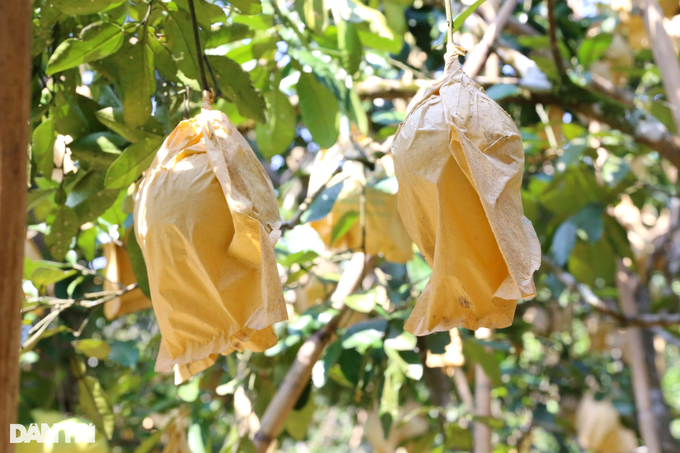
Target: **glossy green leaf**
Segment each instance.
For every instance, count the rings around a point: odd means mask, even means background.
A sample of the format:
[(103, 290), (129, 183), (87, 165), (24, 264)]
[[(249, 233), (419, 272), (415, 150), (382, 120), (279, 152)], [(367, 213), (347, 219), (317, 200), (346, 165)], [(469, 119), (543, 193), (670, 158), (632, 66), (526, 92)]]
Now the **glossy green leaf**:
[(296, 117), (295, 110), (286, 96), (278, 90), (273, 90), (264, 94), (267, 110), (267, 120), (265, 124), (257, 124), (255, 129), (256, 133), (258, 148), (262, 155), (268, 158), (286, 151), (295, 137), (296, 125)]
[(266, 106), (264, 98), (260, 92), (253, 87), (249, 74), (242, 69), (241, 65), (227, 57), (221, 56), (209, 56), (208, 60), (213, 69), (219, 88), (227, 99), (236, 105), (241, 115), (255, 120), (261, 123), (265, 123), (265, 112)]
[(286, 420), (284, 425), (286, 430), (291, 437), (298, 440), (303, 440), (306, 436), (309, 427), (312, 422), (316, 408), (316, 404), (314, 403), (313, 398), (310, 398), (307, 403), (302, 409), (291, 411)]
[(69, 250), (72, 239), (76, 236), (80, 225), (78, 216), (74, 210), (67, 206), (57, 206), (48, 217), (47, 223), (50, 227), (50, 232), (45, 238), (45, 242), (53, 259), (57, 261), (62, 261)]
[(560, 225), (553, 236), (552, 244), (551, 248), (556, 262), (559, 266), (563, 266), (567, 261), (576, 243), (577, 235), (577, 225), (571, 221), (566, 221)]
[(119, 81), (123, 90), (123, 116), (125, 124), (132, 127), (142, 126), (150, 119), (152, 111), (152, 105), (150, 97), (156, 92), (156, 81), (154, 71), (153, 53), (149, 45), (138, 42), (134, 44), (126, 43), (116, 56), (115, 60), (119, 65)]
[(93, 357), (102, 360), (108, 357), (111, 349), (109, 345), (106, 341), (99, 339), (83, 339), (85, 340), (74, 341), (73, 344), (74, 348), (88, 357)]
[(262, 10), (261, 0), (230, 0), (229, 3), (243, 14), (254, 15), (261, 14)]
[(74, 187), (68, 195), (66, 202), (67, 206), (73, 208), (81, 223), (92, 222), (101, 215), (111, 206), (118, 196), (118, 190), (109, 190), (104, 187), (104, 173), (99, 171), (91, 171), (86, 174)]
[(109, 107), (96, 112), (96, 118), (103, 124), (111, 130), (121, 136), (126, 140), (132, 143), (136, 143), (145, 139), (150, 138), (152, 139), (158, 137), (162, 134), (162, 130), (152, 133), (136, 127), (131, 127), (123, 122), (123, 114), (122, 110)]
[(85, 1), (81, 0), (50, 0), (53, 7), (67, 16), (82, 15), (88, 15), (102, 11), (117, 3), (120, 3), (120, 0), (89, 0)]
[[(171, 50), (179, 68), (186, 77), (199, 80), (199, 73), (198, 58), (196, 54), (196, 49), (190, 13), (179, 10), (177, 11), (170, 11), (165, 22), (166, 42), (169, 49)], [(205, 37), (202, 31), (199, 35), (201, 40), (202, 47), (204, 49)]]
[(602, 58), (602, 57), (612, 43), (613, 35), (608, 33), (599, 33), (594, 36), (586, 39), (581, 42), (577, 54), (579, 62), (584, 68), (588, 68), (592, 62), (596, 61)]
[(87, 416), (94, 422), (96, 427), (105, 433), (107, 439), (111, 439), (114, 427), (114, 416), (112, 407), (106, 395), (99, 382), (93, 376), (80, 376), (78, 379), (78, 394), (80, 405)]
[(55, 122), (51, 119), (47, 119), (34, 129), (32, 136), (32, 154), (33, 160), (37, 166), (39, 171), (47, 178), (51, 178), (52, 172), (54, 165), (54, 146), (56, 139)]
[(79, 163), (83, 167), (89, 170), (96, 170), (105, 171), (115, 160), (121, 153), (123, 149), (128, 142), (124, 138), (117, 134), (109, 132), (99, 132), (84, 136), (70, 143), (69, 148), (71, 151), (71, 158)]
[(359, 218), (360, 213), (356, 211), (347, 211), (333, 226), (330, 243), (332, 246), (337, 240), (345, 235), (349, 231)]
[(137, 281), (138, 286), (144, 295), (151, 299), (151, 296), (149, 286), (148, 275), (143, 255), (140, 247), (137, 241), (134, 229), (131, 230), (128, 239), (127, 249), (133, 272)]
[(340, 181), (334, 185), (325, 189), (324, 190), (301, 216), (301, 223), (305, 223), (319, 220), (325, 217), (329, 214), (343, 187), (344, 182)]
[(85, 27), (82, 32), (79, 39), (75, 38), (71, 38), (62, 42), (52, 54), (46, 68), (46, 73), (49, 75), (72, 68), (79, 66), (81, 64), (101, 59), (114, 53), (120, 48), (123, 43), (124, 37), (122, 28), (115, 24), (98, 22)]
[(254, 36), (254, 32), (247, 25), (238, 23), (229, 23), (225, 24), (222, 24), (212, 27), (206, 46), (209, 49), (218, 47), (222, 45), (252, 37)]
[(297, 90), (299, 98), (299, 107), (303, 121), (312, 135), (313, 140), (319, 144), (322, 148), (330, 148), (337, 141), (339, 133), (340, 117), (340, 111), (337, 97), (323, 85), (319, 82), (313, 74), (307, 73), (301, 73), (297, 86)]
[(25, 257), (24, 260), (24, 266), (23, 279), (29, 280), (38, 288), (59, 282), (77, 273), (77, 271), (72, 269), (64, 269), (57, 263), (46, 261), (33, 261)]
[(338, 49), (340, 50), (341, 61), (343, 66), (349, 74), (355, 74), (359, 68), (362, 55), (362, 44), (355, 26), (351, 23), (345, 20), (342, 20), (336, 24), (337, 30)]
[(453, 20), (453, 32), (458, 31), (468, 17), (487, 0), (477, 0), (476, 2), (469, 6), (463, 11), (456, 16)]
[(322, 35), (328, 24), (328, 14), (323, 0), (297, 0), (295, 4), (302, 3), (302, 16), (308, 29), (317, 34)]
[(129, 146), (116, 160), (110, 167), (106, 173), (105, 186), (108, 189), (122, 188), (126, 187), (132, 183), (140, 176), (143, 171), (147, 169), (155, 157), (156, 153), (162, 144), (164, 139), (160, 138), (148, 138)]

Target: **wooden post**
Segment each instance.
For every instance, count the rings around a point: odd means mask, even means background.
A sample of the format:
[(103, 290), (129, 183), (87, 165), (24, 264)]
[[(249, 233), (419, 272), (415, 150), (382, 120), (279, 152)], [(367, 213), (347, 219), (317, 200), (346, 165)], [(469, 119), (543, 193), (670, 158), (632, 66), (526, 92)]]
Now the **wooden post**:
[(9, 425), (16, 422), (19, 385), (19, 359), (22, 292), (23, 254), (25, 231), (27, 183), (26, 174), (28, 156), (27, 151), (29, 126), (31, 61), (30, 57), (31, 27), (31, 0), (0, 0), (0, 72), (2, 79), (0, 86), (0, 162), (0, 390), (0, 444), (3, 452), (14, 453), (14, 447), (9, 441)]

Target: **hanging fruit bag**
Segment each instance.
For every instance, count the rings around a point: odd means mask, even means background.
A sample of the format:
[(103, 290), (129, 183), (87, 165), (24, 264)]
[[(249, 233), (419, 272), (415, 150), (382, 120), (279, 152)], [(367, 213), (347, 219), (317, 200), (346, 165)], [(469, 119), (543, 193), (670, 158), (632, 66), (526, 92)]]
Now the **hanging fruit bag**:
[(392, 149), (399, 188), (399, 212), (407, 230), (433, 271), (430, 279), (405, 326), (407, 330), (419, 336), (463, 326), (470, 329), (508, 327), (512, 322), (517, 300), (535, 296), (533, 274), (540, 266), (540, 245), (531, 223), (523, 214), (520, 192), (524, 161), (524, 154), (521, 135), (510, 116), (463, 72), (457, 57), (463, 50), (449, 43), (444, 74), (425, 94), (398, 129)]

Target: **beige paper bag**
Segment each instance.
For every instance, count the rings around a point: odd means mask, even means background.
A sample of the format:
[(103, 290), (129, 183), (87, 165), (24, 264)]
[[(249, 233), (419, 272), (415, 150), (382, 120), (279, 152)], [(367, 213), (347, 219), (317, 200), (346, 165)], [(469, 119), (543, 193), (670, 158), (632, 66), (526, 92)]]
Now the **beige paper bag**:
[[(126, 249), (112, 242), (103, 245), (104, 256), (107, 261), (104, 274), (106, 278), (103, 285), (104, 291), (115, 291), (120, 290), (131, 284), (136, 283), (136, 279), (132, 269), (132, 266)], [(111, 320), (123, 315), (151, 308), (152, 306), (151, 300), (147, 298), (139, 288), (137, 288), (105, 303), (104, 308), (104, 313), (107, 319)]]
[(523, 214), (520, 193), (524, 160), (521, 136), (510, 116), (465, 75), (457, 58), (458, 51), (452, 45), (447, 54), (445, 75), (429, 89), (422, 100), (416, 104), (398, 130), (392, 148), (399, 187), (399, 212), (408, 232), (433, 270), (431, 277), (405, 327), (411, 334), (422, 335), (462, 326), (470, 329), (507, 327), (512, 323), (517, 299), (534, 297), (533, 272), (540, 267), (540, 244), (530, 222)]
[(153, 305), (163, 338), (156, 365), (156, 371), (170, 371), (174, 366), (177, 383), (212, 365), (218, 355), (246, 349), (264, 351), (278, 342), (271, 324), (288, 319), (273, 246), (280, 235), (280, 220), (276, 196), (270, 180), (247, 142), (222, 112), (204, 110), (197, 117), (180, 123), (164, 142), (140, 186), (135, 199), (135, 232), (146, 262)]
[[(353, 162), (345, 162), (342, 172), (333, 177), (326, 187), (330, 187), (342, 181), (343, 187), (329, 214), (324, 218), (310, 223), (320, 236), (328, 249), (337, 252), (349, 250), (361, 251), (364, 244), (368, 255), (383, 255), (388, 262), (405, 263), (412, 258), (412, 242), (399, 216), (397, 205), (397, 196), (371, 187), (362, 188), (366, 183), (361, 164)], [(343, 158), (345, 151), (351, 152), (352, 145), (339, 143), (327, 150), (319, 151), (310, 176), (309, 193), (313, 194), (326, 182)], [(333, 230), (346, 215), (355, 215), (356, 219), (348, 231), (332, 240)], [(365, 195), (364, 213), (366, 238), (364, 242), (360, 216), (362, 191)]]

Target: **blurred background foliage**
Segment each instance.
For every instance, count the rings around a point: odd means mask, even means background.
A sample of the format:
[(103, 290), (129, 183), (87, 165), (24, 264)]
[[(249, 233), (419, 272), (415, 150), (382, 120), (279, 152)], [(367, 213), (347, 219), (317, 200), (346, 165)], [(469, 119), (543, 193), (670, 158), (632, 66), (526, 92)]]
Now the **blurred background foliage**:
[[(29, 196), (25, 267), (20, 408), (20, 423), (84, 420), (96, 423), (99, 441), (83, 450), (65, 444), (51, 451), (205, 453), (249, 451), (263, 413), (305, 339), (325, 325), (338, 310), (330, 298), (342, 273), (352, 266), (352, 257), (379, 242), (365, 278), (346, 302), (354, 311), (313, 369), (312, 379), (275, 444), (280, 451), (375, 452), (472, 451), (472, 425), (482, 423), (492, 427), (493, 452), (630, 452), (643, 442), (630, 369), (642, 367), (648, 377), (647, 391), (655, 415), (661, 451), (677, 451), (680, 434), (680, 332), (678, 324), (680, 248), (678, 177), (680, 154), (673, 115), (637, 4), (631, 0), (556, 0), (552, 30), (546, 0), (518, 1), (476, 80), (513, 117), (523, 136), (526, 158), (522, 200), (542, 244), (546, 262), (535, 278), (539, 296), (518, 305), (514, 325), (482, 340), (463, 329), (416, 339), (402, 328), (431, 271), (417, 249), (406, 263), (389, 262), (385, 251), (399, 239), (379, 233), (387, 224), (367, 225), (366, 218), (394, 198), (397, 188), (389, 152), (392, 137), (416, 93), (442, 74), (446, 26), (443, 0), (194, 0), (202, 47), (208, 56), (208, 81), (217, 96), (213, 108), (224, 112), (249, 141), (275, 185), (284, 221), (293, 218), (305, 199), (316, 156), (339, 142), (345, 173), (357, 184), (362, 202), (331, 186), (280, 240), (276, 250), (291, 321), (276, 326), (279, 344), (264, 353), (234, 353), (180, 387), (173, 384), (172, 376), (153, 372), (161, 335), (149, 303), (144, 263), (130, 230), (135, 185), (165, 137), (181, 121), (201, 111), (200, 83), (188, 0), (33, 0), (33, 62)], [(454, 42), (471, 52), (494, 20), (499, 4), (488, 0), (454, 34)], [(474, 416), (475, 366), (492, 380), (491, 416)], [(662, 0), (666, 28), (676, 47), (680, 42), (678, 1)], [(641, 343), (625, 340), (631, 326), (643, 326)], [(316, 224), (335, 213), (325, 238)], [(48, 451), (28, 443), (17, 451)], [(555, 33), (558, 54), (551, 49), (550, 31)], [(632, 313), (622, 302), (632, 297)], [(469, 6), (455, 2), (456, 13)]]

